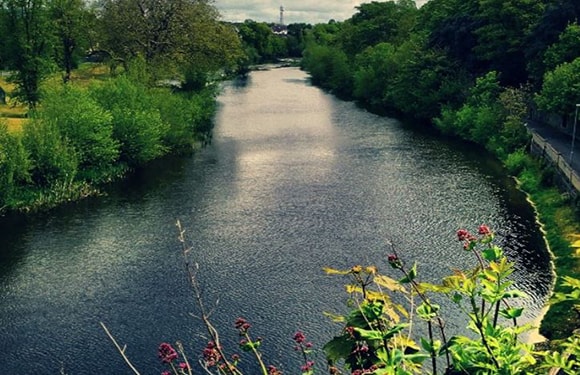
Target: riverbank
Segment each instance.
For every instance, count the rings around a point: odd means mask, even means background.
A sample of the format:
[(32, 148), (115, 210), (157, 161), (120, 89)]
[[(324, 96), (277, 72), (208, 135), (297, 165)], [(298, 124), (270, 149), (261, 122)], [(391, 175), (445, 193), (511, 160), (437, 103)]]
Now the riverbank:
[(26, 124), (21, 127), (9, 127), (6, 120), (0, 121), (0, 214), (11, 211), (29, 212), (52, 208), (66, 202), (76, 201), (100, 193), (104, 185), (124, 177), (128, 173), (166, 155), (190, 152), (210, 141), (216, 105), (217, 85), (208, 85), (196, 91), (186, 91), (148, 85), (147, 80), (128, 72), (122, 75), (105, 77), (91, 73), (87, 77), (72, 81), (65, 85), (55, 79), (47, 81), (43, 87), (42, 103), (26, 115)]
[[(507, 174), (515, 178), (519, 189), (526, 194), (530, 203), (534, 208), (548, 250), (553, 261), (554, 275), (553, 293), (569, 291), (560, 284), (565, 276), (578, 278), (580, 274), (580, 254), (572, 248), (572, 243), (576, 240), (580, 231), (580, 225), (578, 221), (577, 202), (572, 199), (569, 194), (559, 189), (555, 176), (555, 172), (552, 167), (524, 151), (517, 151), (503, 158), (491, 152), (506, 168)], [(573, 307), (574, 303), (568, 302), (554, 304), (548, 304), (538, 318), (538, 333), (532, 341), (541, 341), (542, 337), (549, 340), (560, 339), (570, 336), (574, 329), (580, 328), (580, 316)], [(412, 127), (417, 131), (426, 131), (437, 137), (450, 137), (464, 139), (460, 134), (443, 134), (431, 123), (426, 122)], [(386, 113), (382, 108), (376, 108), (366, 103), (361, 103), (362, 107), (378, 115), (405, 118), (405, 114), (397, 113)], [(466, 140), (471, 143), (477, 144), (470, 140)]]
[[(520, 172), (517, 176), (518, 186), (525, 192), (536, 209), (548, 246), (553, 258), (555, 277), (553, 293), (568, 292), (567, 288), (562, 287), (561, 283), (564, 277), (573, 277), (577, 278), (580, 273), (580, 259), (572, 247), (573, 237), (580, 232), (580, 228), (573, 205), (574, 203), (567, 194), (563, 193), (556, 187), (552, 185), (549, 177), (551, 173), (549, 167), (543, 167), (539, 161), (535, 161), (535, 171)], [(540, 334), (550, 340), (562, 339), (571, 335), (574, 330), (580, 327), (580, 316), (573, 306), (573, 302), (564, 302), (556, 304), (549, 305), (539, 327)]]

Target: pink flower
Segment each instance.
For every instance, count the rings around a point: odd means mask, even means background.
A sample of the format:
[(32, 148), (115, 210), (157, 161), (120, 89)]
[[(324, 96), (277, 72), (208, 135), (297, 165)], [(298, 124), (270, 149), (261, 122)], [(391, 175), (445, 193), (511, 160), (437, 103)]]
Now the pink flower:
[(271, 375), (280, 375), (283, 373), (274, 366), (270, 365), (269, 367), (268, 365), (268, 374)]
[(241, 332), (239, 333), (244, 333), (248, 331), (251, 326), (251, 325), (243, 318), (240, 317), (236, 319), (235, 324), (236, 329), (237, 329)]
[(471, 237), (471, 234), (465, 229), (461, 229), (457, 231), (457, 236), (459, 241), (464, 241), (470, 237)]
[(203, 357), (205, 362), (208, 367), (211, 367), (216, 365), (220, 362), (221, 358), (220, 352), (219, 351), (216, 345), (213, 341), (209, 341), (202, 353), (203, 353)]
[(478, 229), (478, 233), (481, 235), (488, 235), (492, 233), (489, 227), (485, 225), (480, 225)]
[(293, 338), (296, 343), (300, 343), (299, 344), (304, 342), (306, 338), (304, 334), (300, 331), (299, 331), (295, 333), (294, 338)]
[(189, 364), (184, 362), (180, 362), (182, 363), (178, 363), (180, 364), (178, 365), (181, 370), (189, 370), (190, 368)]
[(306, 372), (310, 370), (311, 370), (314, 365), (314, 362), (312, 361), (307, 361), (305, 365), (301, 366), (301, 370), (302, 372)]
[(165, 363), (169, 363), (176, 359), (178, 356), (177, 352), (175, 350), (170, 344), (166, 343), (161, 343), (158, 350), (158, 355), (162, 362)]
[(402, 263), (401, 261), (396, 254), (389, 254), (387, 259), (392, 268), (397, 269), (401, 269), (402, 267)]

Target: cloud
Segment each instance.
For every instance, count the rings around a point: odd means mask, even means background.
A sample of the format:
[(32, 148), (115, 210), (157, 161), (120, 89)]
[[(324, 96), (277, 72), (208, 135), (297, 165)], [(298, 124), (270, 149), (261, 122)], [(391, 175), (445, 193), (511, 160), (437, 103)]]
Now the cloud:
[[(350, 18), (356, 11), (355, 7), (366, 1), (340, 0), (249, 0), (245, 1), (235, 0), (216, 0), (215, 5), (219, 10), (222, 15), (224, 20), (228, 21), (241, 22), (247, 19), (251, 19), (259, 22), (278, 22), (280, 14), (280, 6), (284, 6), (284, 20), (286, 24), (295, 23), (325, 23), (332, 19), (340, 21)], [(428, 0), (417, 0), (418, 7)]]

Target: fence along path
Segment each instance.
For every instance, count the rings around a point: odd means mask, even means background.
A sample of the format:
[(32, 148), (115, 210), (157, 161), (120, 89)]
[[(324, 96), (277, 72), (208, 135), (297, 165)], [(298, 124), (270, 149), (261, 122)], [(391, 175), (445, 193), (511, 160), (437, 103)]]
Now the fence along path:
[(580, 190), (580, 178), (575, 170), (566, 162), (565, 157), (559, 152), (549, 143), (545, 139), (535, 132), (531, 130), (532, 138), (531, 149), (532, 153), (540, 155), (551, 162), (556, 168), (568, 190), (572, 195), (576, 196)]

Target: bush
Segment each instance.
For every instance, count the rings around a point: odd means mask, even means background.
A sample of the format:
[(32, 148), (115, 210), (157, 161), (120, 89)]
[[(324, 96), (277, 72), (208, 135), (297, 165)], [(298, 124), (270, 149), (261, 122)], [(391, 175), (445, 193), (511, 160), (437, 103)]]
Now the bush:
[(61, 134), (56, 123), (46, 120), (34, 119), (23, 127), (23, 143), (30, 156), (32, 167), (30, 171), (32, 183), (41, 188), (50, 186), (55, 183), (74, 180), (77, 175), (79, 166), (79, 157), (76, 150), (68, 139)]
[(505, 160), (504, 164), (510, 174), (515, 176), (519, 174), (524, 170), (529, 167), (531, 161), (529, 156), (524, 149), (520, 149), (508, 155)]
[(24, 148), (20, 136), (11, 135), (8, 131), (6, 124), (0, 121), (0, 211), (8, 204), (14, 196), (15, 190), (30, 180), (30, 173), (31, 165), (28, 154)]
[(113, 138), (113, 126), (111, 114), (105, 110), (83, 89), (72, 86), (59, 86), (51, 88), (45, 92), (43, 104), (40, 110), (35, 113), (35, 117), (46, 123), (54, 124), (56, 132), (60, 133), (65, 140), (74, 148), (78, 157), (79, 177), (97, 181), (110, 175), (114, 165), (119, 157), (119, 142)]

